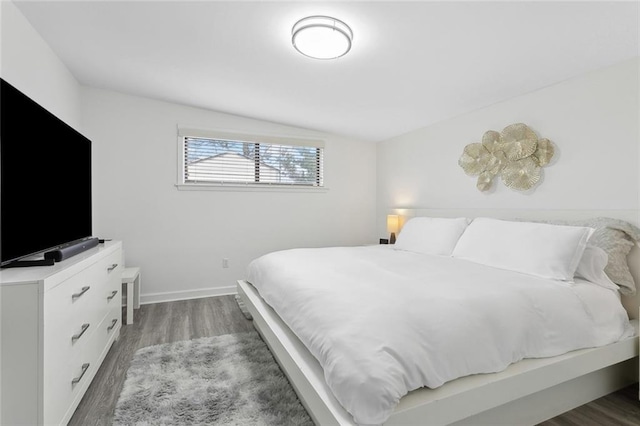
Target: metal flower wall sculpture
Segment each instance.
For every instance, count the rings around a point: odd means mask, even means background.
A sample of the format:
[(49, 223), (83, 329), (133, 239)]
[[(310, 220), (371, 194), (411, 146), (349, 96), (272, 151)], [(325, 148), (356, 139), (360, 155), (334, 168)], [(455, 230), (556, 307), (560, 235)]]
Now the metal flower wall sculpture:
[(490, 129), (483, 135), (481, 143), (473, 143), (466, 146), (458, 162), (467, 175), (478, 177), (476, 186), (481, 192), (491, 189), (493, 178), (499, 175), (506, 186), (514, 190), (523, 191), (533, 188), (539, 181), (541, 176), (541, 168), (548, 165), (554, 154), (553, 144), (547, 139), (538, 139), (537, 135), (527, 126), (521, 123), (517, 123), (508, 126), (499, 133)]

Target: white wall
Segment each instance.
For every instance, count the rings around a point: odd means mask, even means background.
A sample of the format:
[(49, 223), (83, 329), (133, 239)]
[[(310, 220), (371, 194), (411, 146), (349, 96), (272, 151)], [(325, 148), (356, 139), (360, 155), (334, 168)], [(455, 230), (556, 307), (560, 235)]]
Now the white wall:
[[(94, 231), (97, 236), (123, 240), (127, 264), (141, 266), (143, 275), (143, 302), (231, 292), (236, 280), (244, 277), (246, 267), (253, 258), (273, 250), (300, 247), (365, 244), (376, 242), (375, 225), (375, 145), (249, 119), (91, 88), (82, 88), (83, 129), (93, 143), (94, 167)], [(305, 136), (325, 138), (325, 183), (329, 190), (325, 192), (267, 192), (179, 191), (175, 188), (177, 169), (177, 124), (206, 128), (234, 130), (238, 132)], [(229, 269), (222, 269), (222, 258), (229, 258)]]
[[(639, 138), (638, 111), (639, 107), (638, 58), (594, 72), (424, 128), (378, 143), (377, 193), (378, 233), (384, 235), (384, 217), (390, 208), (581, 209), (638, 209), (640, 189), (639, 174)], [(457, 164), (465, 144), (479, 142), (486, 129), (499, 131), (516, 121), (527, 124), (542, 137), (548, 138), (556, 144), (556, 160), (544, 169), (543, 182), (531, 193), (524, 194), (508, 189), (498, 178), (494, 180), (494, 190), (484, 194), (476, 189), (476, 178), (467, 176)]]
[(0, 68), (0, 75), (8, 82), (75, 129), (81, 131), (81, 117), (79, 105), (79, 84), (67, 68), (12, 2), (2, 0), (0, 4), (1, 13), (0, 46), (1, 57)]

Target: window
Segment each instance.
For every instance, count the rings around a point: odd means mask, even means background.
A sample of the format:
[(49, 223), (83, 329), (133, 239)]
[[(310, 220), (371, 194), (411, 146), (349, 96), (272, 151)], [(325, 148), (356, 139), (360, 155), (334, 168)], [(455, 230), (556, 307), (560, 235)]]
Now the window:
[(180, 129), (179, 134), (181, 146), (180, 184), (186, 185), (277, 186), (302, 187), (323, 187), (323, 142), (315, 140), (284, 138), (269, 136), (243, 135), (187, 129)]

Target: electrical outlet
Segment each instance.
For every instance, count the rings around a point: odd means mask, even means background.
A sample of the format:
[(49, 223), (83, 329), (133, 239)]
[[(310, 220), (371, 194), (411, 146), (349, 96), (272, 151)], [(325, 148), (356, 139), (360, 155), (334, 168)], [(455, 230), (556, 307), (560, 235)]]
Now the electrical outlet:
[(227, 258), (223, 258), (222, 261), (222, 267), (224, 268), (228, 268), (229, 266), (229, 259)]

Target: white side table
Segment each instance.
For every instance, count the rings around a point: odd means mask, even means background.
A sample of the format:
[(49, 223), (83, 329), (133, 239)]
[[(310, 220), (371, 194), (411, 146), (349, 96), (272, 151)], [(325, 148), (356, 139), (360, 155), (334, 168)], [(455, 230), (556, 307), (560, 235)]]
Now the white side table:
[(133, 324), (134, 308), (137, 309), (140, 307), (140, 267), (126, 267), (122, 274), (122, 282), (123, 286), (126, 286), (126, 324)]

